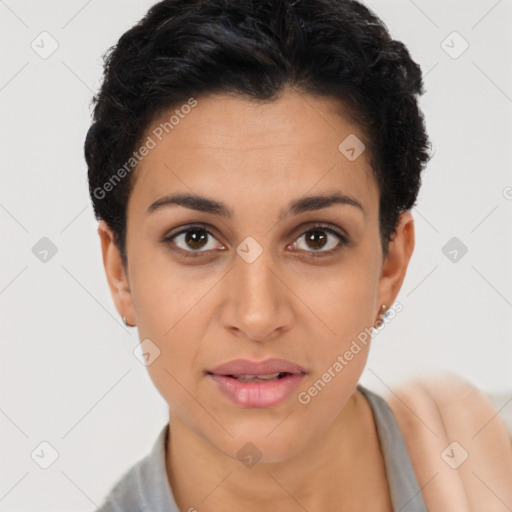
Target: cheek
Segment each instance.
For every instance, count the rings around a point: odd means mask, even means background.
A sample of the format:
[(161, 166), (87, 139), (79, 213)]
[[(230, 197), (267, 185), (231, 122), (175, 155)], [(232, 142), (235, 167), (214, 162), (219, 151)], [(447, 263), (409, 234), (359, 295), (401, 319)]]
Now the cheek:
[(162, 356), (160, 361), (165, 361), (170, 370), (183, 369), (184, 364), (191, 371), (190, 364), (195, 363), (199, 342), (203, 335), (204, 330), (202, 325), (205, 321), (205, 312), (198, 294), (190, 290), (190, 283), (182, 286), (182, 281), (161, 279), (152, 286), (136, 290), (137, 302), (136, 306), (139, 332), (141, 340), (148, 338), (152, 340), (158, 347)]
[(297, 282), (293, 292), (302, 300), (306, 307), (304, 311), (309, 319), (309, 327), (316, 332), (316, 336), (320, 335), (327, 353), (342, 347), (366, 328), (373, 325), (373, 309), (378, 282), (376, 277), (367, 266), (357, 265), (357, 258), (354, 263), (346, 262), (338, 267), (323, 271), (321, 275), (309, 276)]
[(194, 277), (193, 273), (173, 264), (161, 249), (153, 249), (152, 254), (139, 253), (134, 255), (132, 263), (132, 297), (137, 316), (138, 325), (141, 336), (162, 338), (164, 336), (171, 338), (182, 322), (189, 322), (189, 315), (192, 314), (204, 294), (202, 284), (204, 279)]
[(157, 265), (138, 267), (134, 266), (132, 292), (133, 301), (137, 316), (137, 327), (141, 343), (149, 339), (159, 355), (147, 368), (151, 379), (160, 393), (169, 404), (179, 408), (179, 401), (186, 400), (187, 392), (194, 394), (194, 388), (202, 373), (202, 368), (198, 362), (200, 353), (199, 344), (204, 332), (202, 325), (205, 321), (205, 312), (201, 307), (201, 298), (204, 293), (197, 287), (190, 286), (194, 279), (186, 278), (182, 273), (174, 272)]
[(186, 411), (197, 409), (197, 404), (193, 398), (200, 395), (199, 383), (204, 379), (202, 366), (199, 362), (201, 353), (199, 340), (201, 340), (203, 331), (197, 317), (198, 308), (194, 308), (195, 302), (191, 304), (182, 296), (180, 301), (173, 300), (168, 302), (168, 296), (162, 294), (160, 305), (140, 312), (145, 317), (139, 326), (140, 340), (149, 338), (159, 352), (158, 356), (147, 368), (151, 380), (172, 411), (181, 416), (187, 416)]

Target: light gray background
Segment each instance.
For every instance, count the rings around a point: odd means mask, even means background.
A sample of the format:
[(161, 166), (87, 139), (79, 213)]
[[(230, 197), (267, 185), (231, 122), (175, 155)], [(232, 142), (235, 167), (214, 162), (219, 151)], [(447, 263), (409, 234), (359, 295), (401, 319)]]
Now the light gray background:
[[(92, 511), (125, 470), (148, 452), (167, 417), (166, 404), (152, 385), (145, 368), (132, 353), (138, 342), (137, 330), (124, 327), (112, 303), (102, 266), (100, 247), (88, 192), (82, 146), (90, 120), (89, 101), (99, 85), (103, 53), (154, 3), (149, 1), (94, 0), (40, 1), (0, 0), (1, 73), (0, 78), (1, 162), (0, 230), (2, 235), (0, 289), (1, 312), (0, 501), (1, 511)], [(404, 41), (425, 73), (426, 94), (420, 99), (436, 154), (424, 174), (418, 205), (413, 211), (416, 229), (416, 249), (399, 298), (404, 310), (375, 337), (369, 360), (361, 382), (379, 393), (415, 375), (446, 370), (460, 375), (488, 393), (512, 391), (512, 163), (511, 0), (454, 1), (388, 0), (366, 2), (387, 24), (394, 38)], [(45, 440), (58, 452), (58, 459), (45, 471), (31, 457), (31, 453)], [(454, 60), (441, 44), (455, 30), (470, 44), (468, 50)], [(45, 60), (30, 47), (33, 40), (41, 46), (42, 31), (48, 31), (60, 46)], [(50, 238), (58, 252), (44, 264), (31, 251), (42, 237)], [(450, 260), (441, 250), (455, 236), (469, 249), (456, 263)], [(456, 53), (462, 43), (451, 35), (446, 42)]]

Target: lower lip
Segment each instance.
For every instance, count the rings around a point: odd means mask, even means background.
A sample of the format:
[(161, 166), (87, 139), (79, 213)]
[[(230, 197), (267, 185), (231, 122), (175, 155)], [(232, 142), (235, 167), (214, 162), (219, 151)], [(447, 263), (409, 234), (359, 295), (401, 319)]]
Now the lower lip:
[(280, 379), (276, 379), (265, 382), (254, 382), (250, 383), (242, 382), (230, 377), (212, 374), (208, 374), (217, 384), (220, 391), (237, 405), (244, 407), (260, 408), (271, 407), (276, 405), (288, 398), (297, 387), (304, 376), (301, 372), (300, 374), (291, 374)]

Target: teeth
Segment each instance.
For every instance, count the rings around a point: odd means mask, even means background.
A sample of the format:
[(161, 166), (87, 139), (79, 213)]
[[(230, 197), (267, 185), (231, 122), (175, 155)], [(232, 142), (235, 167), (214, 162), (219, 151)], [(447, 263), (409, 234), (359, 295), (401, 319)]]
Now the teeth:
[(252, 381), (256, 379), (266, 380), (270, 380), (274, 379), (279, 376), (281, 372), (275, 372), (277, 373), (262, 375), (241, 375), (235, 378), (238, 380), (242, 382), (247, 382)]

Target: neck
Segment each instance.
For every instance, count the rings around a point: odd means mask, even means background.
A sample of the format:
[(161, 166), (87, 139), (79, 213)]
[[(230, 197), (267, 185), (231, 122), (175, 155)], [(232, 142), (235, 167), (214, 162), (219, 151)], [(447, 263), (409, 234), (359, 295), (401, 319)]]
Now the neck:
[(276, 509), (282, 512), (295, 512), (301, 508), (311, 512), (335, 510), (340, 511), (362, 509), (369, 503), (368, 496), (379, 496), (384, 510), (390, 510), (387, 494), (387, 481), (381, 452), (371, 410), (365, 398), (356, 390), (328, 430), (306, 449), (284, 461), (273, 463), (261, 463), (248, 467), (226, 455), (180, 421), (178, 417), (170, 415), (170, 436), (166, 456), (167, 472), (175, 500), (180, 510), (189, 511), (212, 512), (222, 510), (244, 510), (248, 512)]

